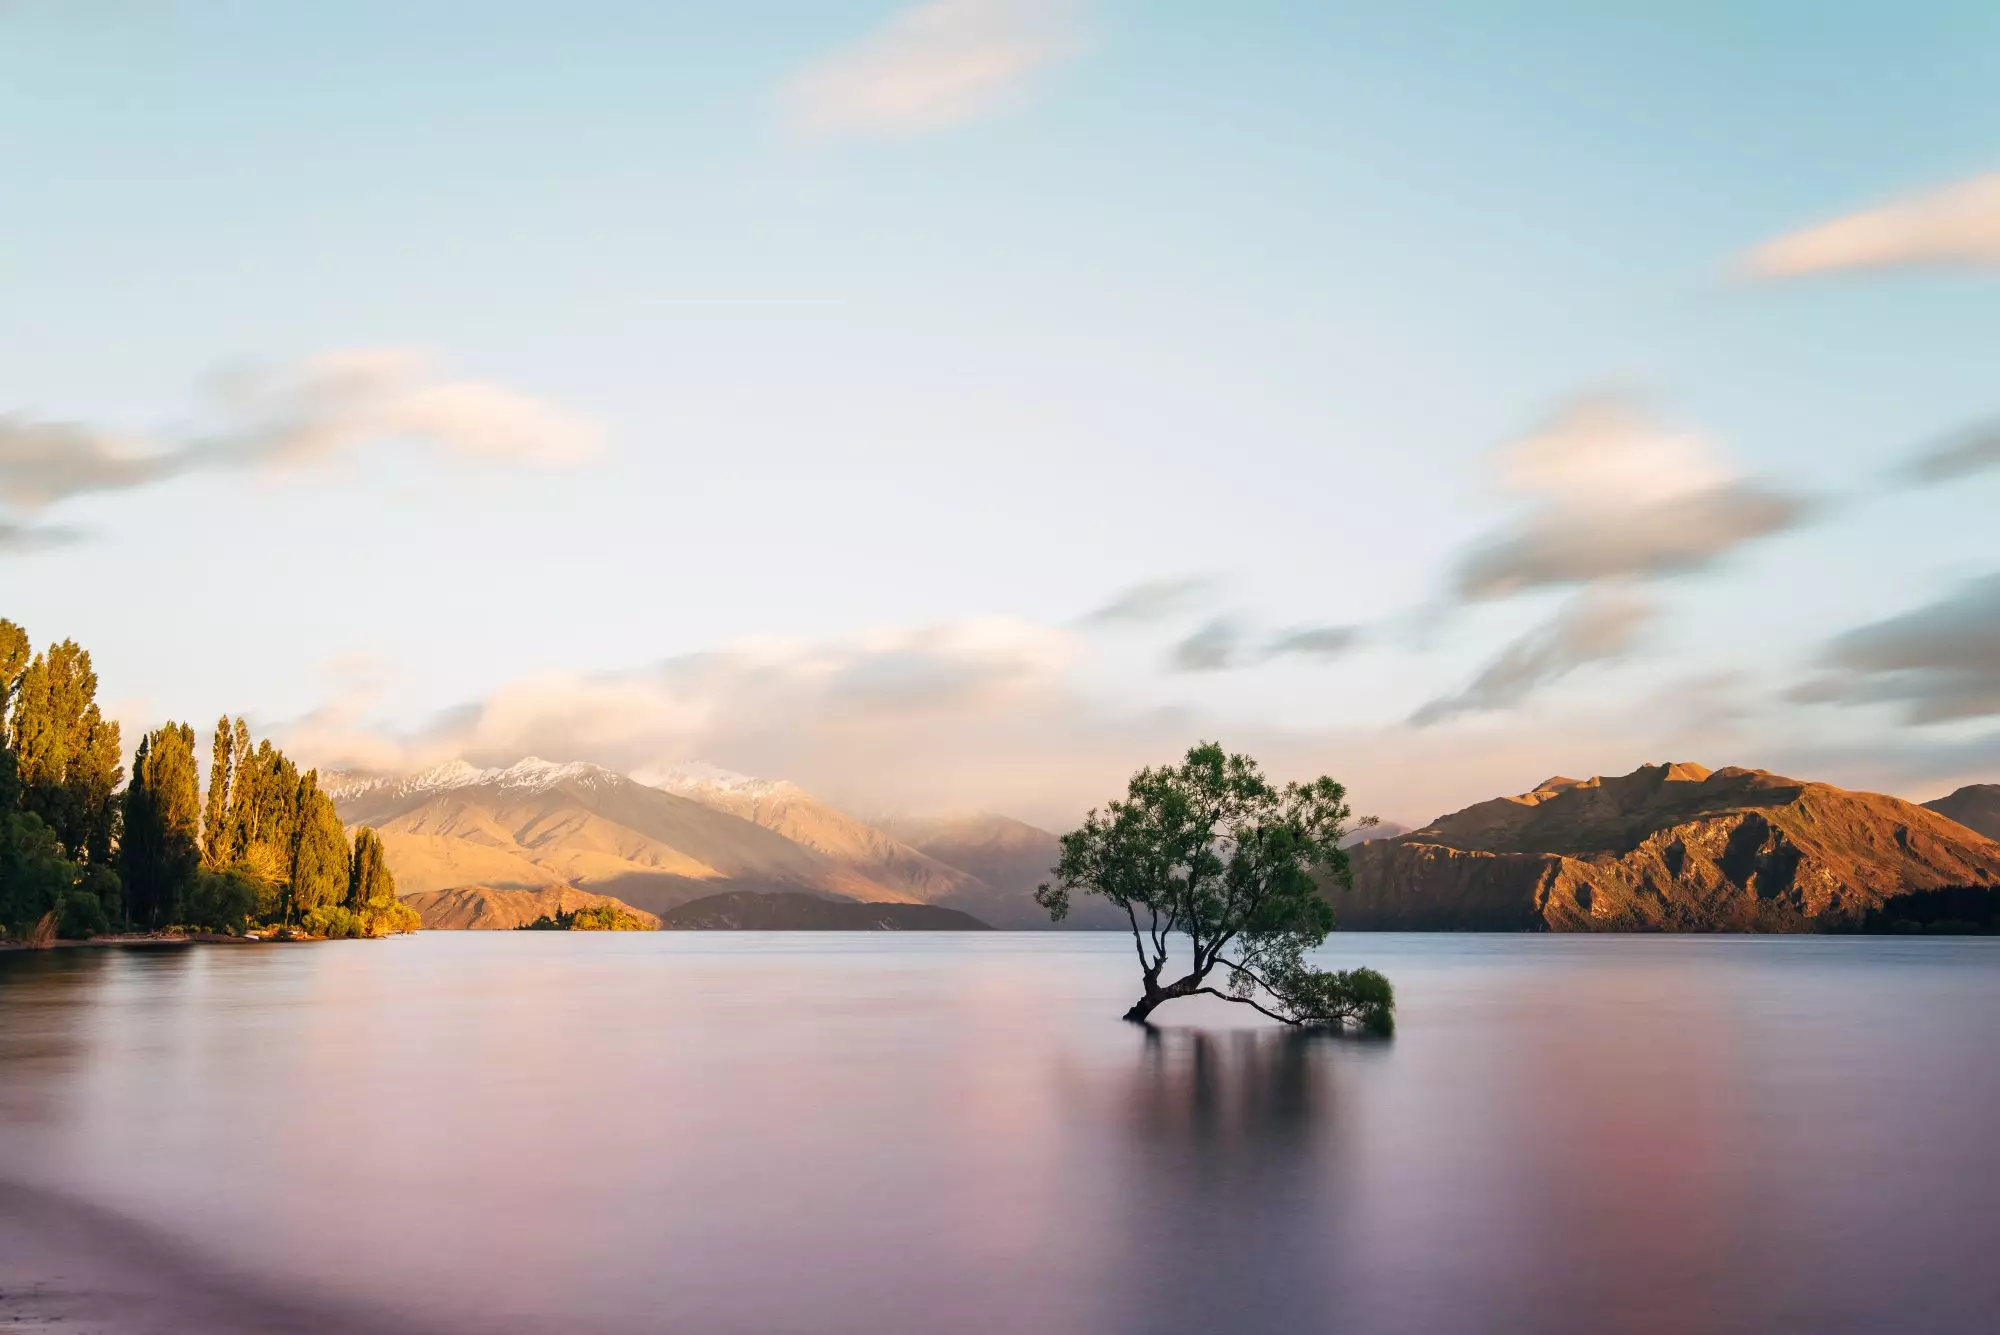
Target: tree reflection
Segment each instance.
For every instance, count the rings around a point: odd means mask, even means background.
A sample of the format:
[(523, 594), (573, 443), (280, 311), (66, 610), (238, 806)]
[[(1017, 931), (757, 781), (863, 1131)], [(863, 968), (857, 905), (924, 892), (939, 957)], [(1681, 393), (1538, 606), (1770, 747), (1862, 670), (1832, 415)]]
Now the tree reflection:
[(1330, 1049), (1341, 1040), (1311, 1031), (1228, 1031), (1218, 1034), (1201, 1031), (1148, 1029), (1126, 1100), (1132, 1130), (1143, 1139), (1163, 1143), (1182, 1143), (1209, 1151), (1230, 1146), (1262, 1151), (1306, 1145), (1324, 1131), (1335, 1107)]

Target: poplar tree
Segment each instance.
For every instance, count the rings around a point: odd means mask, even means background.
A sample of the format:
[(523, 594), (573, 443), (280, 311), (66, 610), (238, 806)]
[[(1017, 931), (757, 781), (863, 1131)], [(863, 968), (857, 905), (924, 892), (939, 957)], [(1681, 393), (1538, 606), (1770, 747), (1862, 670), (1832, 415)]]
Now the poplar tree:
[(298, 782), (296, 808), (297, 816), (286, 917), (310, 928), (318, 926), (328, 910), (341, 908), (350, 886), (349, 849), (344, 829), (331, 798), (319, 789), (317, 771), (308, 771)]
[(16, 686), (30, 659), (30, 641), (25, 629), (10, 620), (0, 617), (0, 745), (5, 741), (4, 725)]
[(194, 733), (190, 725), (170, 723), (142, 738), (124, 800), (124, 836), (121, 847), (127, 908), (137, 923), (154, 930), (177, 921), (186, 891), (200, 867), (200, 803)]
[(384, 908), (397, 902), (394, 878), (387, 864), (385, 850), (378, 833), (364, 826), (355, 835), (347, 907), (352, 911), (359, 913), (369, 909)]
[[(235, 738), (229, 718), (225, 714), (216, 724), (212, 739), (208, 789), (203, 814), (203, 862), (211, 870), (224, 870), (235, 861), (234, 848), (229, 836), (228, 808), (235, 754)], [(236, 727), (241, 728), (243, 723), (238, 719)]]
[[(109, 861), (116, 834), (115, 789), (123, 776), (118, 724), (104, 719), (95, 699), (97, 680), (88, 653), (67, 639), (34, 656), (15, 678), (6, 724), (6, 743), (14, 754), (23, 810), (38, 816), (51, 828), (70, 858)], [(0, 649), (0, 660), (14, 660), (22, 655), (24, 640), (13, 626)]]
[(296, 766), (267, 740), (258, 742), (254, 750), (247, 745), (247, 731), (239, 731), (241, 760), (235, 767), (226, 826), (235, 859), (254, 877), (271, 886), (291, 880), (298, 823), (300, 779)]

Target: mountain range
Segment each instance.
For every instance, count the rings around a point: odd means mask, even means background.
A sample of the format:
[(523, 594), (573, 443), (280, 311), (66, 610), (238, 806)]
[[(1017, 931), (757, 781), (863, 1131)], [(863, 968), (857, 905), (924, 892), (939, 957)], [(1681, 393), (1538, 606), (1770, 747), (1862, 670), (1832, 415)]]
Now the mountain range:
[(1852, 929), (1901, 895), (1961, 887), (2000, 888), (2000, 843), (1940, 811), (1947, 806), (1973, 820), (1990, 818), (1996, 789), (1964, 790), (1929, 806), (1750, 769), (1681, 763), (1644, 766), (1628, 775), (1577, 780), (1557, 775), (1527, 793), (1479, 803), (1397, 837), (1369, 842), (1351, 850), (1355, 887), (1334, 897), (1342, 927), (1381, 930), (1804, 931)]
[[(969, 914), (981, 924), (1013, 930), (1051, 925), (1031, 895), (1059, 855), (1055, 835), (1004, 817), (986, 814), (899, 823), (893, 831), (844, 813), (786, 781), (751, 778), (705, 765), (686, 765), (645, 781), (585, 763), (558, 764), (532, 758), (490, 769), (455, 761), (411, 776), (335, 774), (324, 782), (345, 822), (378, 830), (402, 895), (434, 926), (509, 926), (531, 906), (519, 892), (538, 892), (533, 908), (560, 887), (609, 897), (666, 920), (682, 905), (726, 893), (803, 894), (834, 901), (933, 906)], [(1072, 926), (1112, 925), (1108, 914), (1080, 915)]]

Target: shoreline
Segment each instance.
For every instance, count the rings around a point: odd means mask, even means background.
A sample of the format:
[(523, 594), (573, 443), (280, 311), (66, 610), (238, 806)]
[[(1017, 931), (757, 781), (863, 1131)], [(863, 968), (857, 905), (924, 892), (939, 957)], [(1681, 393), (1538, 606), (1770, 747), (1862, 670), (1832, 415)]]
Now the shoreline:
[(162, 1335), (166, 1332), (201, 1332), (205, 1335), (301, 1335), (447, 1335), (451, 1328), (337, 1295), (319, 1293), (261, 1275), (246, 1274), (188, 1249), (166, 1231), (107, 1207), (36, 1184), (0, 1176), (0, 1331), (58, 1328), (90, 1335)]

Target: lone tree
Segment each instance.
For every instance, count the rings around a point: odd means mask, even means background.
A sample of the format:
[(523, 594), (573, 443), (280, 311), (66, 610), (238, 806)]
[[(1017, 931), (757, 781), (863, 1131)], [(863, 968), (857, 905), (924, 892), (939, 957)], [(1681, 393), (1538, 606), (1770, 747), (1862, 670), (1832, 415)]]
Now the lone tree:
[[(1383, 1036), (1393, 1031), (1393, 990), (1387, 978), (1367, 968), (1327, 973), (1306, 963), (1304, 953), (1322, 944), (1334, 925), (1334, 911), (1320, 893), (1314, 872), (1350, 888), (1353, 880), (1342, 844), (1351, 814), (1342, 785), (1327, 777), (1278, 789), (1266, 781), (1253, 759), (1205, 742), (1191, 749), (1180, 766), (1142, 769), (1131, 779), (1126, 799), (1089, 813), (1081, 827), (1063, 836), (1055, 883), (1041, 885), (1034, 896), (1056, 922), (1066, 917), (1073, 893), (1098, 895), (1126, 911), (1143, 975), (1143, 993), (1124, 1018), (1143, 1023), (1165, 1001), (1206, 994), (1246, 1005), (1288, 1024), (1354, 1025)], [(1192, 950), (1192, 963), (1184, 976), (1161, 981), (1177, 938)], [(1225, 989), (1207, 984), (1217, 967), (1226, 972)]]

